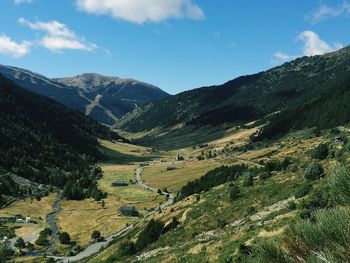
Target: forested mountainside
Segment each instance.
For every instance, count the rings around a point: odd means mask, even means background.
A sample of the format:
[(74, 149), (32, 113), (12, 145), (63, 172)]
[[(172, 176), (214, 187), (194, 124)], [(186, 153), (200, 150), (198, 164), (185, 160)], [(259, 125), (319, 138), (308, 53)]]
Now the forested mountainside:
[(22, 87), (36, 93), (53, 99), (67, 106), (72, 109), (77, 110), (87, 115), (104, 124), (112, 125), (124, 114), (131, 111), (136, 107), (163, 98), (169, 94), (152, 85), (135, 80), (127, 79), (126, 80), (114, 77), (107, 77), (97, 74), (85, 74), (70, 78), (51, 79), (36, 73), (27, 70), (9, 66), (0, 65), (0, 73)]
[[(37, 183), (62, 187), (72, 182), (80, 183), (79, 196), (72, 194), (70, 198), (83, 198), (83, 189), (91, 188), (88, 194), (97, 189), (94, 185), (95, 176), (100, 176), (100, 170), (92, 166), (95, 160), (102, 157), (98, 149), (98, 138), (111, 139), (122, 139), (117, 135), (95, 121), (54, 101), (23, 89), (4, 77), (0, 75), (0, 136), (1, 140), (0, 149), (0, 174), (13, 174)], [(9, 176), (0, 176), (1, 194), (18, 195), (25, 194), (24, 189), (15, 184), (11, 184)], [(12, 187), (2, 187), (8, 185)]]
[(320, 96), (318, 96), (311, 100), (303, 100), (289, 107), (277, 115), (273, 117), (269, 124), (263, 129), (260, 139), (273, 138), (279, 135), (283, 135), (294, 129), (298, 130), (306, 128), (316, 127), (319, 130), (340, 126), (350, 122), (350, 107), (349, 103), (350, 99), (350, 75), (347, 81), (340, 83)]
[(350, 69), (350, 48), (346, 47), (338, 51), (320, 56), (298, 58), (273, 69), (253, 75), (240, 77), (219, 86), (206, 87), (181, 93), (150, 104), (141, 109), (139, 108), (129, 114), (125, 115), (119, 123), (118, 128), (133, 132), (150, 130), (156, 127), (167, 127), (178, 124), (193, 124), (200, 126), (211, 124), (220, 124), (229, 122), (244, 121), (260, 118), (272, 113), (283, 110), (290, 105), (302, 103), (324, 95), (348, 80)]

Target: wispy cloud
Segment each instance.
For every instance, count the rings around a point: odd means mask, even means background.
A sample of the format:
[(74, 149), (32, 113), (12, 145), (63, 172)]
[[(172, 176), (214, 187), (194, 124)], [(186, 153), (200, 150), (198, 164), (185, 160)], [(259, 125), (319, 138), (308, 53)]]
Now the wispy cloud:
[(298, 55), (290, 55), (280, 51), (275, 53), (273, 58), (271, 62), (274, 64), (278, 64), (290, 61), (299, 57), (304, 56), (308, 56), (321, 55), (327, 53), (332, 52), (339, 49), (344, 46), (340, 43), (330, 44), (320, 38), (318, 34), (312, 31), (305, 31), (300, 33), (296, 39), (296, 41), (300, 41), (303, 42), (302, 53)]
[(30, 3), (33, 1), (31, 0), (14, 0), (15, 4), (18, 4), (16, 5), (23, 3)]
[(304, 31), (298, 36), (297, 40), (300, 41), (304, 42), (303, 51), (303, 55), (307, 56), (320, 55), (330, 52), (334, 51), (343, 47), (343, 45), (339, 43), (331, 44), (328, 43), (323, 40), (319, 37), (319, 35), (312, 31)]
[(344, 15), (349, 15), (350, 13), (350, 3), (348, 2), (344, 2), (344, 3), (336, 7), (329, 6), (327, 5), (323, 5), (321, 6), (310, 15), (306, 18), (311, 22), (315, 24), (319, 23), (330, 18), (338, 17)]
[(97, 48), (96, 44), (86, 43), (83, 39), (79, 37), (64, 24), (57, 21), (43, 22), (35, 22), (35, 23), (28, 21), (21, 17), (18, 21), (19, 24), (27, 26), (33, 30), (41, 31), (45, 33), (38, 44), (52, 51), (56, 52), (60, 52), (67, 49), (72, 50), (79, 50), (91, 52)]
[(76, 4), (79, 10), (92, 14), (101, 15), (108, 15), (114, 18), (138, 24), (142, 24), (146, 22), (161, 22), (171, 18), (179, 19), (183, 18), (187, 18), (195, 20), (200, 20), (205, 18), (203, 10), (197, 5), (192, 2), (192, 0), (76, 0)]
[(30, 42), (26, 41), (22, 41), (21, 43), (18, 43), (14, 41), (9, 37), (4, 34), (0, 35), (0, 54), (10, 56), (15, 58), (19, 58), (24, 56), (30, 52)]
[(277, 64), (280, 63), (282, 63), (290, 61), (297, 58), (298, 56), (289, 55), (285, 53), (281, 52), (276, 52), (274, 55), (274, 59)]

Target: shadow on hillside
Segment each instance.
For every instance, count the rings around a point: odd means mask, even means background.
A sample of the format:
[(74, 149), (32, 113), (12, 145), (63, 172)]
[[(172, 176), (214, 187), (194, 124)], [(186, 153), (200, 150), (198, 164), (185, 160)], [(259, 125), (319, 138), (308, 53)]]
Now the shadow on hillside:
[(228, 132), (227, 129), (232, 127), (228, 127), (221, 125), (223, 126), (207, 126), (199, 128), (195, 126), (185, 126), (179, 129), (167, 132), (160, 136), (148, 136), (132, 141), (136, 144), (144, 146), (156, 148), (159, 150), (166, 150), (164, 151), (176, 150), (194, 146), (216, 140), (222, 138), (229, 133)]
[(144, 156), (137, 156), (118, 152), (118, 151), (108, 148), (104, 146), (101, 146), (101, 150), (102, 152), (105, 156), (104, 163), (115, 164), (129, 164), (139, 162), (147, 162), (159, 157), (159, 156), (154, 155)]

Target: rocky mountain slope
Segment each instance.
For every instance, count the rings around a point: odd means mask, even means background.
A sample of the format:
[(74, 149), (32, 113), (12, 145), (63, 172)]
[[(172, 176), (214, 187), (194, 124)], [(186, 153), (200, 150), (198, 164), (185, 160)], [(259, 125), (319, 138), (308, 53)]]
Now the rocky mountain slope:
[(27, 70), (9, 66), (0, 65), (0, 73), (22, 87), (36, 93), (53, 99), (75, 110), (77, 110), (89, 116), (102, 123), (109, 125), (113, 125), (120, 117), (134, 109), (147, 103), (167, 96), (168, 94), (155, 86), (134, 80), (129, 79), (125, 80), (113, 77), (107, 77), (97, 74), (85, 74), (71, 78), (51, 79), (36, 73)]

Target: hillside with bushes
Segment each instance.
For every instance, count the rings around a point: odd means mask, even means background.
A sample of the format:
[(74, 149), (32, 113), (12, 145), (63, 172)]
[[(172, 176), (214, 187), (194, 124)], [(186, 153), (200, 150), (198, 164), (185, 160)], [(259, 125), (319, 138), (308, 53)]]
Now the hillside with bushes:
[[(122, 139), (118, 134), (110, 132), (107, 128), (81, 114), (42, 96), (34, 94), (19, 87), (9, 80), (0, 75), (0, 135), (1, 139), (0, 150), (0, 170), (1, 174), (11, 173), (40, 184), (56, 186), (63, 188), (71, 185), (74, 193), (68, 194), (70, 190), (66, 190), (66, 196), (75, 199), (83, 198), (86, 189), (90, 189), (88, 195), (94, 192), (98, 195), (94, 181), (101, 175), (101, 170), (93, 166), (97, 159), (104, 158), (98, 147), (98, 138), (114, 140)], [(11, 176), (0, 176), (1, 184), (3, 188), (2, 195), (27, 195), (22, 186), (12, 182)]]
[(222, 85), (202, 88), (184, 92), (150, 104), (124, 116), (116, 127), (132, 132), (148, 131), (158, 127), (164, 128), (180, 124), (191, 125), (197, 127), (208, 125), (217, 125), (225, 123), (240, 123), (261, 118), (273, 113), (282, 111), (287, 107), (294, 105), (309, 107), (304, 103), (309, 101), (318, 104), (323, 102), (317, 102), (318, 98), (326, 99), (329, 94), (339, 87), (347, 83), (349, 74), (350, 48), (346, 47), (338, 51), (320, 56), (302, 57), (267, 71), (253, 75), (240, 77)]

